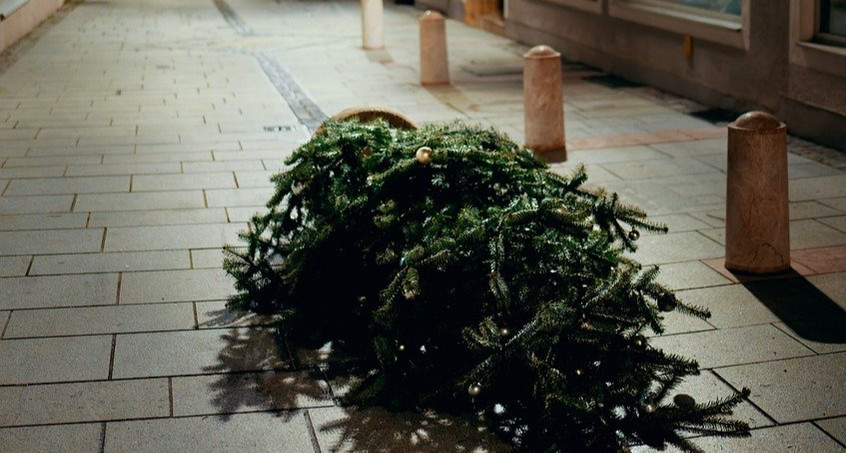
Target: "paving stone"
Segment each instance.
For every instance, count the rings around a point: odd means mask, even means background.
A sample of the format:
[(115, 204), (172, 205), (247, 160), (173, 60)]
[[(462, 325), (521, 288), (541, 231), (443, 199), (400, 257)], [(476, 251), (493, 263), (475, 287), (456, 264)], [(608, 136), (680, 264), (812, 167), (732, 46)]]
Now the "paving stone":
[(490, 453), (512, 451), (491, 433), (480, 429), (474, 424), (468, 421), (431, 412), (420, 413), (394, 412), (379, 408), (358, 409), (333, 407), (333, 408), (310, 409), (309, 412), (321, 451), (339, 453), (374, 451), (396, 452), (411, 451), (422, 453), (459, 452)]
[(222, 268), (223, 260), (226, 255), (222, 248), (215, 248), (213, 249), (199, 249), (191, 250), (191, 256), (192, 264), (194, 269), (207, 268), (215, 268), (217, 269)]
[[(846, 332), (843, 328), (843, 322), (817, 322), (810, 320), (797, 326), (797, 320), (790, 323), (778, 322), (773, 325), (786, 333), (810, 349), (820, 354), (822, 354), (846, 351)], [(806, 338), (805, 332), (810, 329), (814, 329), (815, 338)]]
[(72, 195), (64, 195), (60, 196), (22, 196), (18, 197), (6, 196), (0, 197), (0, 215), (17, 214), (52, 213), (66, 213), (70, 211), (74, 198)]
[(85, 424), (61, 425), (6, 428), (0, 429), (0, 445), (4, 452), (52, 453), (56, 452), (95, 453), (100, 452), (100, 438), (103, 426), (99, 423)]
[(144, 226), (194, 224), (206, 224), (227, 223), (226, 210), (219, 208), (210, 209), (204, 208), (195, 209), (178, 209), (135, 211), (97, 212), (91, 213), (88, 223), (88, 227), (113, 227)]
[(710, 368), (794, 357), (812, 355), (812, 351), (784, 333), (771, 325), (755, 326), (655, 337), (649, 341), (652, 346), (696, 360), (702, 368)]
[(752, 391), (751, 400), (764, 411), (780, 423), (836, 416), (846, 414), (846, 387), (842, 384), (846, 373), (846, 353), (831, 354), (737, 366), (720, 369), (716, 372), (736, 388), (747, 387)]
[(844, 310), (846, 310), (846, 287), (842, 284), (846, 279), (846, 272), (828, 274), (811, 276), (806, 279), (816, 288), (837, 304)]
[(818, 221), (809, 219), (809, 220), (790, 221), (790, 244), (792, 249), (804, 249), (842, 245), (846, 245), (846, 232), (839, 231)]
[(686, 174), (709, 173), (716, 172), (713, 167), (691, 158), (680, 157), (668, 160), (662, 160), (659, 164), (651, 160), (647, 161), (612, 163), (607, 163), (603, 164), (604, 168), (623, 179), (643, 179)]
[(169, 416), (168, 383), (166, 379), (146, 379), (140, 380), (109, 381), (10, 387), (0, 387), (0, 397), (5, 403), (0, 410), (0, 425), (7, 426), (36, 424), (83, 422)]
[(841, 174), (837, 175), (807, 178), (791, 181), (789, 188), (789, 199), (792, 201), (797, 201), (821, 199), (842, 197), (846, 196), (846, 174)]
[(45, 177), (60, 177), (64, 175), (66, 170), (66, 166), (49, 166), (47, 167), (27, 167), (5, 168), (0, 168), (0, 179), (38, 178)]
[(224, 299), (235, 293), (234, 282), (222, 269), (199, 269), (195, 270), (182, 270), (139, 272), (127, 273), (122, 277), (120, 304), (183, 301), (190, 301)]
[(102, 243), (103, 229), (65, 229), (63, 230), (12, 231), (0, 232), (0, 254), (11, 255), (18, 254), (40, 254), (55, 253), (88, 252), (99, 251)]
[(101, 164), (102, 156), (96, 155), (80, 155), (78, 156), (68, 155), (66, 156), (32, 157), (12, 157), (8, 159), (4, 165), (4, 168), (19, 167), (52, 166), (97, 164)]
[[(23, 384), (104, 379), (108, 378), (111, 346), (111, 336), (89, 336), (85, 337), (51, 338), (0, 341), (0, 363), (15, 365), (0, 367), (0, 385)], [(0, 400), (6, 402), (5, 397)], [(0, 423), (1, 426), (9, 423)], [(5, 387), (0, 387), (1, 392)]]
[(712, 317), (707, 321), (718, 328), (729, 328), (771, 323), (780, 321), (779, 317), (768, 307), (756, 297), (754, 293), (742, 285), (729, 285), (712, 288), (705, 288), (682, 291), (676, 293), (681, 300), (687, 303), (704, 307), (711, 311)]
[(258, 206), (266, 203), (274, 192), (274, 188), (270, 187), (265, 187), (261, 188), (225, 189), (219, 189), (206, 190), (206, 194), (209, 207), (250, 206)]
[(270, 181), (270, 177), (278, 173), (278, 172), (270, 170), (264, 170), (262, 171), (238, 171), (234, 173), (239, 187), (241, 188), (252, 187), (272, 187), (275, 185)]
[(660, 271), (657, 281), (671, 289), (675, 290), (723, 285), (727, 284), (732, 282), (698, 260), (689, 262), (660, 265)]
[(211, 417), (196, 417), (165, 420), (151, 420), (107, 423), (104, 453), (132, 452), (141, 453), (158, 453), (168, 451), (277, 451), (281, 448), (286, 452), (309, 453), (314, 451), (304, 415), (298, 412), (278, 414), (271, 413), (258, 413)]
[(88, 193), (109, 192), (128, 192), (130, 187), (130, 176), (109, 176), (107, 177), (52, 178), (36, 179), (25, 179), (12, 181), (7, 190), (5, 195), (34, 195)]
[(227, 244), (235, 244), (238, 240), (237, 232), (247, 229), (244, 224), (211, 224), (207, 225), (177, 225), (109, 228), (106, 236), (105, 251), (160, 250), (222, 247)]
[(127, 252), (105, 253), (38, 256), (34, 258), (30, 275), (62, 274), (139, 271), (173, 269), (190, 269), (190, 262), (188, 253), (181, 251), (153, 251), (151, 252)]
[(78, 196), (74, 211), (79, 212), (113, 211), (148, 210), (171, 209), (200, 208), (206, 207), (202, 191), (170, 191), (168, 192), (131, 193), (89, 194), (82, 194)]
[(269, 326), (274, 324), (273, 317), (269, 315), (261, 315), (254, 312), (227, 308), (227, 302), (222, 300), (220, 301), (211, 301), (195, 302), (198, 324), (198, 329), (204, 329), (226, 327)]
[(175, 416), (221, 414), (316, 407), (333, 406), (328, 387), (316, 372), (270, 372), (210, 375), (173, 378), (173, 407)]
[(41, 310), (19, 310), (14, 312), (7, 327), (5, 338), (51, 337), (56, 336), (162, 331), (193, 329), (195, 324), (193, 306), (189, 303), (168, 303), (168, 304), (65, 308)]
[(211, 151), (191, 152), (174, 152), (168, 153), (152, 153), (124, 154), (107, 155), (103, 157), (103, 164), (129, 164), (152, 163), (177, 162), (202, 161), (212, 161), (213, 157)]
[(88, 215), (83, 213), (72, 213), (57, 214), (30, 214), (8, 215), (0, 215), (0, 231), (25, 230), (47, 230), (72, 228), (85, 228), (87, 223)]
[(190, 375), (201, 374), (216, 374), (230, 372), (267, 370), (287, 365), (282, 359), (272, 330), (264, 328), (243, 328), (239, 329), (216, 329), (155, 333), (121, 334), (117, 336), (113, 373), (114, 378)]
[[(803, 201), (801, 202), (793, 202), (789, 204), (789, 218), (792, 220), (796, 220), (834, 216), (840, 212), (817, 201)], [(828, 219), (818, 219), (826, 224)]]
[(818, 221), (837, 229), (842, 232), (846, 232), (846, 216), (838, 216), (836, 217), (822, 218)]
[(821, 427), (821, 428), (842, 443), (846, 444), (846, 417), (841, 417), (825, 420), (820, 420), (815, 423)]
[(846, 212), (846, 197), (841, 197), (839, 198), (831, 198), (827, 199), (819, 200), (820, 203), (833, 208), (841, 212)]
[(132, 189), (134, 192), (143, 191), (178, 190), (203, 189), (232, 188), (236, 187), (235, 179), (232, 172), (223, 172), (219, 173), (183, 174), (161, 175), (140, 175), (133, 177)]
[(116, 300), (118, 281), (118, 274), (81, 274), (77, 275), (44, 276), (3, 278), (0, 282), (0, 309), (46, 308), (57, 307), (111, 304)]
[(184, 162), (182, 166), (184, 173), (204, 173), (219, 172), (246, 171), (265, 170), (261, 160), (235, 160), (232, 161), (198, 162)]
[(252, 217), (258, 213), (262, 215), (267, 213), (267, 208), (263, 205), (259, 206), (245, 207), (227, 207), (226, 209), (228, 216), (230, 222), (249, 222), (252, 218)]
[(638, 242), (638, 251), (633, 255), (634, 259), (644, 264), (658, 264), (689, 261), (698, 259), (720, 257), (724, 256), (724, 249), (721, 245), (702, 235), (697, 232), (682, 232), (664, 235), (650, 236), (644, 235)]
[[(809, 423), (787, 425), (753, 430), (750, 438), (731, 438), (709, 437), (698, 438), (693, 441), (702, 451), (731, 453), (756, 452), (826, 453), (842, 453), (843, 448), (817, 428)], [(649, 453), (657, 451), (647, 447), (636, 447), (632, 449), (632, 453)], [(677, 453), (680, 451), (672, 446), (662, 451), (666, 453)]]
[(30, 256), (0, 256), (0, 277), (14, 277), (26, 275), (27, 270), (32, 259)]
[(671, 233), (700, 230), (699, 229), (708, 228), (710, 225), (688, 214), (676, 214), (674, 215), (655, 216), (651, 217), (652, 221), (665, 224)]

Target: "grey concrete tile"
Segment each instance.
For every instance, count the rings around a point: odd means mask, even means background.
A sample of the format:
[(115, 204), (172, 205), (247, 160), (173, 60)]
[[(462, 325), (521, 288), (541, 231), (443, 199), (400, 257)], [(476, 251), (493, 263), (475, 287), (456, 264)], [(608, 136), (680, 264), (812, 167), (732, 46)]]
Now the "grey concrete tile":
[[(693, 397), (697, 403), (703, 403), (734, 395), (735, 391), (718, 378), (712, 371), (703, 371), (700, 375), (687, 377), (669, 396), (671, 401), (673, 396), (677, 394), (684, 394)], [(772, 426), (773, 422), (764, 414), (748, 402), (744, 401), (733, 410), (732, 417), (748, 423), (753, 428), (757, 428), (767, 426)]]
[(27, 270), (32, 259), (30, 256), (0, 256), (0, 277), (17, 277), (26, 275)]
[(201, 151), (199, 152), (186, 152), (154, 153), (123, 154), (107, 155), (103, 157), (103, 164), (129, 164), (152, 163), (177, 162), (204, 161), (212, 161), (213, 157), (211, 151)]
[(623, 179), (645, 179), (672, 176), (676, 176), (682, 174), (714, 173), (716, 170), (711, 166), (692, 158), (680, 157), (677, 158), (660, 160), (660, 163), (651, 160), (631, 162), (608, 163), (604, 163), (603, 167)]
[(184, 153), (193, 152), (210, 152), (220, 150), (240, 150), (242, 146), (236, 141), (227, 142), (221, 141), (212, 143), (200, 143), (154, 144), (141, 144), (137, 145), (137, 154), (146, 154), (150, 153), (157, 154)]
[(0, 168), (0, 179), (36, 178), (47, 177), (60, 177), (64, 175), (66, 168), (65, 166), (49, 166), (47, 167), (26, 167), (4, 168)]
[(235, 293), (234, 280), (221, 269), (198, 269), (194, 270), (182, 270), (124, 273), (121, 288), (120, 303), (124, 304), (133, 303), (141, 303), (208, 300), (225, 299)]
[(102, 159), (101, 155), (68, 155), (64, 156), (34, 157), (10, 157), (4, 165), (4, 168), (21, 167), (52, 166), (77, 165), (81, 165), (100, 164)]
[[(424, 413), (394, 412), (379, 408), (371, 408), (359, 409), (334, 407), (332, 408), (309, 409), (309, 412), (321, 451), (340, 453), (346, 453), (370, 451), (434, 453), (464, 451), (478, 453), (506, 452), (513, 450), (490, 432), (478, 428), (475, 423), (446, 415), (434, 413), (429, 411)], [(391, 433), (390, 437), (384, 434)]]
[(79, 147), (75, 146), (55, 146), (41, 145), (36, 143), (27, 154), (28, 157), (48, 157), (70, 155), (100, 155), (104, 156), (113, 155), (125, 155), (134, 153), (134, 146), (130, 145), (118, 146), (83, 146)]
[(711, 311), (712, 315), (708, 322), (719, 328), (729, 328), (778, 322), (780, 318), (775, 314), (751, 291), (742, 285), (738, 284), (711, 288), (694, 289), (677, 292), (677, 296), (684, 302), (704, 307)]
[(265, 170), (261, 160), (237, 160), (233, 161), (198, 162), (186, 162), (181, 165), (185, 173), (203, 173), (220, 172), (243, 171), (248, 171)]
[(130, 187), (130, 176), (108, 176), (106, 177), (83, 177), (61, 178), (25, 179), (12, 181), (7, 190), (5, 195), (35, 195), (60, 194), (115, 192), (128, 192)]
[[(705, 320), (673, 311), (675, 312), (662, 313), (662, 324), (664, 328), (662, 335), (674, 335), (682, 333), (696, 332), (714, 330), (715, 328)], [(648, 329), (648, 334), (653, 332)]]
[(173, 378), (173, 407), (175, 416), (218, 414), (333, 406), (327, 385), (315, 372), (269, 372), (225, 374)]
[(651, 144), (650, 147), (672, 156), (692, 156), (711, 155), (716, 154), (725, 156), (727, 149), (726, 140), (722, 138), (716, 139), (696, 140), (673, 143)]
[(693, 231), (710, 227), (710, 225), (688, 214), (673, 214), (675, 215), (654, 216), (649, 219), (652, 221), (665, 224), (671, 233), (690, 231)]
[(139, 453), (151, 453), (189, 451), (277, 451), (281, 448), (287, 452), (313, 452), (310, 434), (303, 414), (294, 412), (281, 417), (272, 413), (257, 413), (215, 417), (196, 417), (167, 420), (151, 420), (108, 423), (106, 432), (104, 453), (132, 452)]
[[(809, 320), (807, 324), (812, 324), (796, 326), (800, 331), (798, 332), (791, 325), (795, 326), (796, 321), (790, 323), (778, 322), (773, 325), (786, 333), (810, 349), (821, 354), (839, 352), (846, 352), (846, 335), (843, 334), (843, 324), (837, 323), (815, 322)], [(804, 333), (809, 328), (814, 329), (818, 337), (812, 338), (805, 338)]]
[(838, 198), (831, 198), (819, 200), (820, 203), (842, 212), (846, 212), (846, 197), (840, 197)]
[(838, 217), (833, 217), (817, 219), (818, 221), (836, 229), (842, 232), (846, 232), (846, 216), (836, 216)]
[(262, 171), (238, 171), (234, 173), (239, 187), (241, 188), (256, 187), (272, 187), (273, 183), (270, 181), (270, 177), (278, 173), (278, 172), (271, 170), (264, 170)]
[(803, 356), (812, 355), (812, 351), (784, 333), (771, 325), (745, 327), (656, 337), (649, 340), (652, 346), (696, 360), (702, 368), (709, 368)]
[(831, 354), (737, 366), (719, 369), (717, 373), (737, 388), (748, 387), (752, 391), (751, 400), (764, 411), (780, 423), (836, 416), (846, 414), (846, 385), (842, 385), (846, 377), (846, 353)]
[(38, 310), (19, 310), (14, 312), (7, 327), (5, 338), (52, 337), (57, 336), (163, 331), (191, 329), (195, 327), (193, 306), (189, 303), (171, 303), (151, 305), (120, 305), (97, 307), (81, 307)]
[(0, 443), (3, 452), (53, 453), (61, 451), (79, 453), (99, 453), (102, 425), (99, 423), (86, 424), (60, 425), (7, 428), (0, 429)]
[(789, 199), (792, 201), (817, 200), (829, 198), (837, 198), (846, 196), (846, 174), (838, 174), (840, 175), (825, 176), (809, 178), (804, 178), (792, 181), (789, 187)]
[(213, 268), (217, 269), (222, 268), (223, 260), (226, 256), (222, 248), (216, 248), (212, 249), (197, 249), (191, 250), (191, 260), (194, 269), (207, 268)]
[(678, 262), (683, 262), (708, 258), (714, 258), (724, 256), (724, 247), (697, 232), (682, 232), (651, 236), (643, 235), (637, 244), (638, 248), (637, 252), (633, 254), (633, 258), (643, 264), (658, 264)]
[(206, 194), (209, 207), (247, 206), (257, 206), (264, 205), (269, 199), (274, 192), (274, 187), (264, 187), (260, 188), (224, 189), (216, 189), (206, 190)]
[(13, 231), (0, 232), (0, 254), (10, 255), (85, 252), (92, 252), (99, 251), (102, 243), (103, 229), (64, 229), (59, 230)]
[(5, 278), (0, 281), (0, 309), (42, 308), (76, 306), (112, 304), (116, 302), (118, 282), (118, 274), (81, 274), (79, 275), (41, 276)]
[(52, 213), (66, 213), (70, 211), (74, 198), (72, 195), (63, 195), (59, 196), (22, 196), (18, 197), (6, 196), (0, 197), (0, 215), (19, 214)]
[(173, 269), (190, 269), (189, 255), (184, 251), (152, 251), (150, 252), (123, 252), (38, 256), (34, 258), (30, 275), (64, 274), (139, 271)]
[(809, 220), (790, 221), (790, 239), (791, 249), (803, 249), (823, 247), (846, 244), (846, 232), (840, 231), (817, 221)]
[(205, 200), (201, 191), (171, 191), (167, 192), (127, 193), (93, 194), (79, 194), (74, 210), (76, 212), (117, 211), (146, 210), (199, 208), (205, 207)]
[(283, 366), (287, 363), (282, 359), (272, 330), (264, 328), (242, 328), (238, 329), (214, 329), (172, 332), (128, 334), (117, 335), (113, 373), (115, 378), (189, 375), (200, 374), (216, 374), (228, 372), (267, 370)]
[[(789, 216), (791, 220), (797, 220), (824, 217), (835, 216), (839, 214), (839, 211), (816, 201), (802, 201), (800, 202), (793, 202), (789, 204)], [(828, 219), (818, 219), (824, 221)]]
[(130, 380), (55, 384), (34, 386), (0, 387), (0, 397), (5, 403), (0, 410), (0, 425), (7, 426), (36, 424), (84, 422), (154, 417), (165, 417), (169, 415), (168, 383), (166, 379), (146, 379), (144, 380)]
[(274, 322), (272, 316), (266, 315), (261, 315), (254, 312), (227, 308), (227, 301), (208, 301), (195, 303), (199, 329), (203, 329), (227, 327), (271, 326)]
[(249, 222), (254, 215), (258, 213), (262, 215), (267, 213), (267, 208), (263, 205), (259, 206), (245, 207), (227, 207), (226, 209), (228, 216), (230, 222)]
[(139, 175), (133, 177), (132, 189), (134, 192), (143, 191), (178, 190), (203, 189), (234, 188), (236, 187), (235, 179), (232, 172), (223, 172), (219, 173), (178, 174), (160, 175)]
[[(0, 367), (0, 385), (45, 383), (50, 382), (78, 381), (104, 379), (108, 378), (111, 347), (111, 336), (86, 336), (88, 337), (50, 338), (0, 341), (0, 362), (15, 365)], [(6, 398), (0, 398), (4, 403)]]
[(690, 261), (690, 262), (667, 264), (661, 265), (657, 281), (671, 289), (676, 290), (722, 285), (732, 283), (728, 279), (718, 273), (708, 266), (699, 261)]
[(0, 231), (25, 230), (47, 230), (71, 228), (85, 228), (88, 219), (88, 215), (84, 213), (71, 213), (57, 214), (30, 214), (8, 215), (0, 215)]
[[(770, 427), (752, 430), (750, 438), (732, 438), (706, 437), (698, 438), (693, 441), (702, 451), (732, 453), (761, 452), (821, 453), (842, 453), (843, 448), (810, 423), (802, 423), (783, 426)], [(651, 453), (657, 451), (647, 447), (636, 447), (632, 449), (632, 453)], [(666, 453), (677, 453), (680, 451), (672, 446), (662, 451)]]
[(231, 224), (182, 225), (109, 228), (106, 236), (105, 251), (161, 250), (222, 247), (227, 244), (234, 244), (238, 240), (237, 233), (246, 229), (245, 224)]
[(193, 209), (176, 209), (135, 211), (91, 212), (88, 227), (129, 227), (167, 225), (198, 224), (218, 224), (227, 222), (227, 216), (225, 210), (220, 208), (209, 209), (205, 208), (197, 208)]
[(846, 417), (841, 417), (830, 419), (817, 421), (816, 424), (822, 428), (825, 431), (842, 443), (846, 444)]
[(843, 283), (846, 281), (846, 272), (835, 273), (811, 276), (806, 278), (810, 283), (834, 302), (840, 306), (843, 310), (846, 310), (846, 284)]

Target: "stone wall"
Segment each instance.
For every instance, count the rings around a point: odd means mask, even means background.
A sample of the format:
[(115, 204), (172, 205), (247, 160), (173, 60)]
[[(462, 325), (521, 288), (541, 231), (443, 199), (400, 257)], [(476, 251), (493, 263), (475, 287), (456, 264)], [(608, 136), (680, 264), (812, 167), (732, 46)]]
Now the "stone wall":
[(38, 25), (49, 17), (64, 4), (64, 0), (30, 0), (0, 22), (0, 52), (19, 40), (31, 31)]

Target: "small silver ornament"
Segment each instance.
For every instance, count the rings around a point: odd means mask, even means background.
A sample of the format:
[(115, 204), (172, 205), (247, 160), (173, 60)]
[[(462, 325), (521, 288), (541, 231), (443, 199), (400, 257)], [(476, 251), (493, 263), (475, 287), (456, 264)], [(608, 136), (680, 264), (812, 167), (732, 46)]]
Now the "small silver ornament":
[(403, 350), (404, 352), (406, 348), (405, 345), (401, 344), (398, 346), (398, 350), (402, 352)]
[(506, 337), (510, 336), (511, 332), (509, 331), (511, 330), (506, 327), (502, 327), (499, 332), (501, 336), (502, 337)]
[(655, 410), (656, 409), (654, 405), (650, 403), (646, 404), (643, 407), (644, 412), (649, 413), (653, 413)]
[(576, 376), (582, 376), (586, 373), (581, 369), (576, 369), (574, 372)]
[(415, 159), (421, 164), (426, 165), (430, 163), (432, 159), (431, 157), (432, 149), (428, 147), (424, 146), (419, 148), (416, 152)]
[(469, 396), (474, 397), (478, 396), (481, 393), (482, 389), (480, 384), (476, 383), (469, 386), (468, 387), (467, 392)]
[(632, 229), (632, 230), (628, 232), (628, 238), (632, 241), (637, 241), (640, 237), (640, 233), (637, 229)]

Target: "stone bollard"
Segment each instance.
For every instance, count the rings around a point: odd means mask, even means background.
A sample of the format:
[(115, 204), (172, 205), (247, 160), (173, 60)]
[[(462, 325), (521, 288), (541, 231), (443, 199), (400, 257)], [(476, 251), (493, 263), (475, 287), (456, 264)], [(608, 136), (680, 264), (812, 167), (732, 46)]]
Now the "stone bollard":
[(361, 0), (362, 20), (362, 28), (363, 48), (367, 50), (384, 49), (383, 9), (383, 4), (382, 0)]
[(427, 11), (419, 18), (420, 28), (420, 85), (450, 84), (450, 80), (446, 37), (445, 18), (437, 11)]
[(565, 143), (562, 77), (560, 53), (548, 46), (541, 45), (533, 48), (524, 55), (524, 120), (525, 146), (533, 150), (539, 158), (549, 162), (558, 162), (567, 160)]
[(730, 270), (756, 274), (772, 273), (789, 270), (790, 264), (787, 157), (786, 125), (768, 113), (753, 111), (741, 116), (728, 126), (727, 194), (726, 211), (725, 267)]

